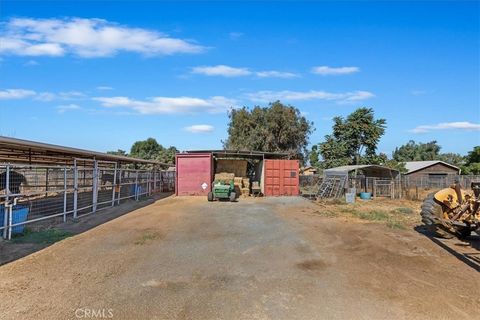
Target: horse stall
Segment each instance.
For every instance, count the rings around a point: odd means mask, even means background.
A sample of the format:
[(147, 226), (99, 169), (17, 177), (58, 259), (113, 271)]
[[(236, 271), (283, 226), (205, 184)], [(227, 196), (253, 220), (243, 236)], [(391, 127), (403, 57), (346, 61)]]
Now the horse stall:
[(39, 229), (48, 228), (58, 223), (92, 214), (130, 200), (138, 200), (162, 192), (173, 192), (175, 177), (164, 169), (170, 165), (153, 161), (114, 155), (11, 138), (0, 137), (0, 235), (9, 240), (13, 235), (24, 233), (27, 229)]

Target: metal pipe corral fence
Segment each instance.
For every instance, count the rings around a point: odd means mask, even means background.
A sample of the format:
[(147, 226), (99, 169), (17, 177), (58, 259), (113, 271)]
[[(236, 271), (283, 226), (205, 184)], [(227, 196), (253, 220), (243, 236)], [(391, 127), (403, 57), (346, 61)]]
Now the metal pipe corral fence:
[(100, 161), (89, 159), (76, 159), (73, 166), (26, 165), (12, 164), (0, 164), (0, 235), (9, 240), (14, 234), (23, 233), (26, 226), (34, 223), (40, 227), (48, 227), (57, 223), (64, 222), (69, 218), (76, 219), (120, 204), (128, 199), (139, 200), (161, 192), (173, 192), (175, 185), (175, 173), (157, 169), (143, 170), (119, 167), (116, 162)]

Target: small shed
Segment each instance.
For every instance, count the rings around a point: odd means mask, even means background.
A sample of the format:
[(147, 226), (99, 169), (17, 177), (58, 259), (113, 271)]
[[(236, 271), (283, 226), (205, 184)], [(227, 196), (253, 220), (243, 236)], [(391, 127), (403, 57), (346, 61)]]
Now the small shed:
[(371, 192), (375, 198), (379, 196), (394, 198), (395, 194), (395, 180), (399, 175), (399, 171), (394, 169), (379, 165), (347, 165), (324, 170), (324, 177), (334, 176), (341, 177), (348, 177), (348, 181), (345, 187), (348, 188), (354, 188), (358, 191)]
[(272, 152), (244, 151), (228, 150), (192, 150), (176, 154), (176, 189), (177, 195), (201, 195), (206, 196), (211, 189), (215, 174), (225, 172), (234, 173), (239, 189), (238, 194), (249, 194), (254, 184), (258, 184), (262, 193), (266, 196), (299, 195), (299, 160), (290, 160), (288, 153)]
[(445, 162), (437, 160), (431, 161), (416, 161), (406, 162), (405, 165), (407, 172), (404, 174), (409, 177), (418, 177), (441, 178), (451, 175), (455, 176), (460, 174), (460, 168)]

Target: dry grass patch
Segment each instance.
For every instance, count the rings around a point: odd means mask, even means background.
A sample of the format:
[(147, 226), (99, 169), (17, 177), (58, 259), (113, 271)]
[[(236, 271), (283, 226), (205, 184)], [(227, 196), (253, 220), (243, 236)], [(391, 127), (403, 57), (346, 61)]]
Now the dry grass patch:
[(148, 231), (144, 234), (133, 243), (136, 245), (144, 245), (155, 240), (162, 238), (162, 235), (158, 232), (157, 232)]
[(420, 209), (420, 202), (406, 200), (378, 199), (367, 201), (358, 200), (353, 204), (348, 204), (341, 199), (333, 199), (335, 200), (320, 201), (316, 203), (322, 208), (315, 211), (316, 214), (327, 217), (343, 217), (375, 222), (382, 223), (393, 229), (405, 229), (412, 227), (420, 222), (420, 217), (418, 213)]

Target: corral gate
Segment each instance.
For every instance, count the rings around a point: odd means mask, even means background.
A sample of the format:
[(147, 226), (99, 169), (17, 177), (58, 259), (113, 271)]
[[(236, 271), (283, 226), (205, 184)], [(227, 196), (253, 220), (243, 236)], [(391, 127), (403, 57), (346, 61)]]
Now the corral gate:
[(374, 181), (373, 188), (373, 197), (389, 197), (393, 199), (394, 197), (394, 181), (392, 180), (379, 180), (375, 179)]

